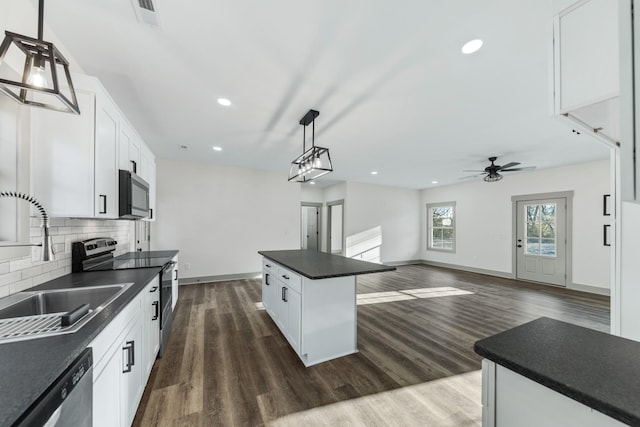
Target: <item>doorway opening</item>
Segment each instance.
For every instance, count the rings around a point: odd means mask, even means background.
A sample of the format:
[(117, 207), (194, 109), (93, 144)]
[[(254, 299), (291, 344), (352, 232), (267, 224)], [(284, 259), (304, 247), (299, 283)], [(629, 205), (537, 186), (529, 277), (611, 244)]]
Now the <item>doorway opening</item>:
[(320, 251), (321, 249), (320, 235), (321, 223), (321, 217), (322, 203), (317, 203), (301, 202), (301, 249), (308, 249)]
[(572, 206), (573, 192), (561, 192), (516, 196), (512, 196), (513, 212), (513, 234), (515, 241), (513, 256), (513, 270), (517, 279), (531, 281), (565, 287), (572, 282)]
[(327, 253), (343, 255), (344, 251), (344, 243), (343, 245), (344, 237), (344, 199), (330, 202), (327, 203)]

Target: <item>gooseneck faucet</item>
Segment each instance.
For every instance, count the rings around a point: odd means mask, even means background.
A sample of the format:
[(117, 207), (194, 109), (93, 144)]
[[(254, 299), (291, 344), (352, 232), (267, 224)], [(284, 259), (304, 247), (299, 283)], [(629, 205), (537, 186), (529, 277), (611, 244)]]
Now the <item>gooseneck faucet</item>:
[(41, 261), (50, 261), (54, 259), (54, 254), (53, 254), (51, 238), (49, 234), (49, 218), (43, 206), (34, 198), (24, 193), (11, 191), (0, 191), (0, 197), (13, 197), (27, 201), (35, 206), (40, 211), (42, 222), (41, 226), (43, 229), (43, 239), (41, 244), (28, 244), (6, 245), (2, 245), (7, 247), (18, 246), (42, 246), (42, 254)]

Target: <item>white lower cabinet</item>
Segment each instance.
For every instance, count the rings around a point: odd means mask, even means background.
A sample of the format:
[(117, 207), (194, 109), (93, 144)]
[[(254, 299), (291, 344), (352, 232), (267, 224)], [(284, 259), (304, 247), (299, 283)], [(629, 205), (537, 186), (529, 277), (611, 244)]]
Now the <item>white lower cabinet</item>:
[(159, 291), (158, 277), (152, 283), (145, 291), (144, 322), (144, 332), (143, 336), (145, 352), (144, 359), (146, 364), (145, 365), (144, 373), (148, 376), (158, 353), (160, 344), (160, 303), (159, 299), (160, 289)]
[(356, 301), (355, 276), (348, 276), (314, 280), (303, 277), (267, 259), (263, 260), (262, 301), (266, 311), (275, 323), (306, 367), (357, 352), (356, 341)]
[(179, 273), (178, 254), (171, 260), (174, 264), (173, 269), (171, 272), (172, 276), (171, 278), (172, 282), (172, 311), (175, 310), (176, 305), (178, 301), (179, 293)]
[(148, 378), (159, 344), (159, 320), (152, 319), (155, 312), (146, 307), (157, 299), (159, 284), (157, 275), (90, 344), (93, 349), (94, 361), (93, 412), (93, 426), (115, 427), (114, 426), (126, 427), (130, 426), (134, 418)]

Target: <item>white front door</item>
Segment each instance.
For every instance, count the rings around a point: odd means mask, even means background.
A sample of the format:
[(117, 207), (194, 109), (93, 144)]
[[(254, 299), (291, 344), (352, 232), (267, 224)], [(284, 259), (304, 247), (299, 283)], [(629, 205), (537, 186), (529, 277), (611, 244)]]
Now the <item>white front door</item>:
[(567, 224), (566, 211), (567, 198), (556, 198), (552, 199), (517, 201), (516, 245), (517, 257), (516, 265), (517, 269), (516, 278), (562, 286), (566, 286), (566, 228)]

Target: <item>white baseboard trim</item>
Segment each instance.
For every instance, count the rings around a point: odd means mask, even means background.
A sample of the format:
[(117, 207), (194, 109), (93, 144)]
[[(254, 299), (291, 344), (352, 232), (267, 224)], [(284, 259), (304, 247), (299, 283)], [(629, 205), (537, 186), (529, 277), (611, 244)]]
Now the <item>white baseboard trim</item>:
[(503, 278), (514, 279), (513, 275), (510, 273), (492, 270), (459, 265), (439, 262), (427, 260), (420, 260), (418, 263), (432, 266), (445, 268), (463, 271), (481, 274), (499, 277)]
[(601, 295), (610, 296), (610, 289), (587, 285), (577, 284), (573, 283), (565, 287), (568, 289)]
[(409, 260), (407, 261), (399, 261), (383, 262), (383, 264), (391, 266), (402, 266), (419, 264), (423, 263), (423, 260)]
[[(476, 273), (516, 280), (519, 280), (510, 273), (464, 266), (439, 262), (426, 260), (422, 260), (413, 263), (419, 263), (439, 267)], [(610, 296), (610, 289), (594, 286), (572, 283), (563, 288), (578, 291), (601, 295)], [(535, 284), (540, 282), (531, 282)]]
[(216, 282), (236, 280), (253, 279), (262, 277), (262, 272), (258, 272), (254, 273), (241, 273), (225, 275), (207, 276), (194, 277), (184, 278), (179, 278), (179, 285), (185, 285)]

